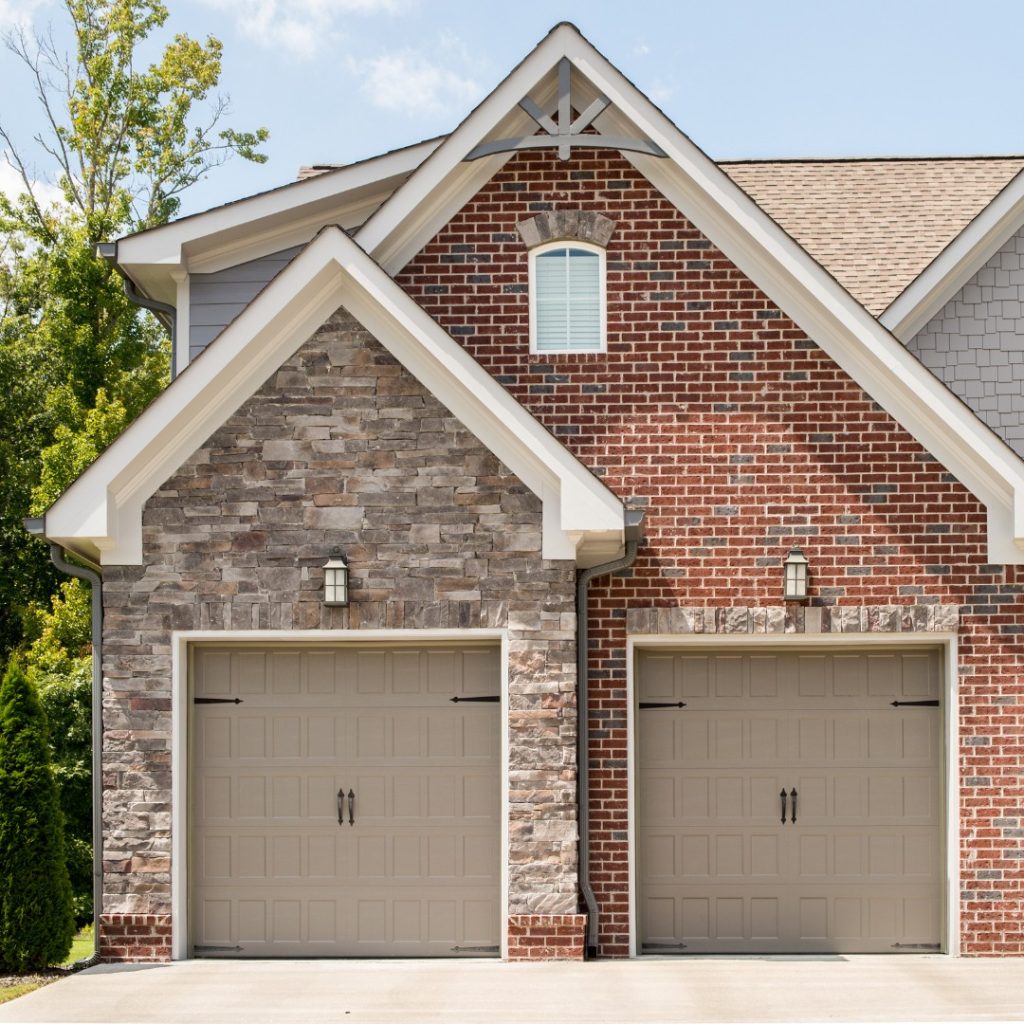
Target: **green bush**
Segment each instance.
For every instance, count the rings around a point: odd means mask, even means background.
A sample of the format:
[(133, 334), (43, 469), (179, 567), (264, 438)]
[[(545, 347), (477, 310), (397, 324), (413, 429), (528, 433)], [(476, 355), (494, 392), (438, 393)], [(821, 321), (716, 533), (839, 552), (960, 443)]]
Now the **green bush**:
[(45, 716), (37, 694), (18, 661), (12, 658), (0, 686), (0, 968), (21, 972), (60, 963), (69, 953), (75, 930), (72, 908), (72, 894), (64, 852), (63, 824), (57, 788), (50, 767)]
[(64, 823), (65, 855), (72, 887), (76, 924), (80, 927), (92, 920), (93, 875), (92, 848), (91, 694), (92, 690), (91, 659), (86, 656), (73, 661), (65, 674), (28, 672), (37, 689), (49, 728), (49, 745), (52, 773), (57, 786)]

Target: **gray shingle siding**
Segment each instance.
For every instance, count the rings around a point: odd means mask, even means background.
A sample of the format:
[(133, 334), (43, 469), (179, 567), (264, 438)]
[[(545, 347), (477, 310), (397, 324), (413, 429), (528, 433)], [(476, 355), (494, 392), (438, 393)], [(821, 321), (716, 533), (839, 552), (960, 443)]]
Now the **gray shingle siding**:
[(301, 245), (210, 274), (192, 274), (189, 283), (190, 306), (189, 315), (189, 357), (190, 361), (200, 354), (221, 332), (255, 297), (301, 250)]
[(1024, 228), (1008, 241), (907, 346), (1019, 454), (1024, 455), (1024, 232)]

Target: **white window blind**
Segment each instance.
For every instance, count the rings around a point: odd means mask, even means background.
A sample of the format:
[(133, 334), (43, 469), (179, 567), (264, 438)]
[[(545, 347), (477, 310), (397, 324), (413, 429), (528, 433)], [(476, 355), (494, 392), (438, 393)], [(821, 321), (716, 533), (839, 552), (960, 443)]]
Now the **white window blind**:
[(567, 247), (548, 250), (536, 255), (534, 280), (535, 298), (534, 310), (535, 322), (536, 351), (599, 351), (603, 348), (602, 329), (602, 291), (601, 258), (596, 252)]

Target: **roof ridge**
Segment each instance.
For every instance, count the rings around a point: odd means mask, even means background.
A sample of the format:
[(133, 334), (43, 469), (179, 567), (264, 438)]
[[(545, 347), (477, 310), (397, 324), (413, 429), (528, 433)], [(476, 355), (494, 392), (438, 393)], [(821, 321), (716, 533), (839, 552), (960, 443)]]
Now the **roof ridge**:
[(930, 162), (1024, 160), (1024, 154), (967, 154), (934, 156), (920, 155), (898, 156), (893, 155), (883, 156), (810, 157), (786, 157), (736, 158), (716, 160), (717, 164), (721, 165), (835, 163)]

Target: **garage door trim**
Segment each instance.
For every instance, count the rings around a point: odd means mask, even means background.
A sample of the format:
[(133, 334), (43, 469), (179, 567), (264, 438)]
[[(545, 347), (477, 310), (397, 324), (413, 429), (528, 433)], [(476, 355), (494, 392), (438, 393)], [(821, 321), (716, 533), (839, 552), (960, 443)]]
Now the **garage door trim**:
[(942, 728), (941, 775), (943, 823), (940, 827), (944, 881), (942, 892), (943, 953), (958, 957), (960, 928), (959, 901), (959, 843), (960, 829), (957, 757), (949, 754), (959, 750), (959, 720), (957, 690), (957, 635), (932, 631), (870, 634), (712, 634), (632, 635), (627, 638), (627, 767), (629, 906), (629, 956), (638, 958), (638, 871), (637, 856), (638, 824), (636, 787), (637, 773), (637, 702), (636, 655), (639, 650), (659, 647), (701, 649), (718, 654), (728, 650), (782, 648), (803, 651), (816, 647), (843, 650), (868, 650), (881, 647), (894, 648), (929, 647), (940, 651), (942, 658)]
[(489, 642), (500, 646), (501, 683), (500, 688), (500, 882), (499, 901), (500, 955), (507, 958), (507, 930), (509, 870), (508, 738), (509, 638), (506, 629), (461, 629), (395, 630), (312, 630), (288, 632), (271, 630), (232, 631), (177, 631), (171, 637), (172, 735), (172, 794), (171, 803), (172, 863), (171, 874), (172, 960), (189, 959), (189, 884), (188, 871), (189, 829), (189, 766), (190, 648), (204, 644), (236, 643), (254, 647), (297, 645), (389, 644), (474, 643)]

